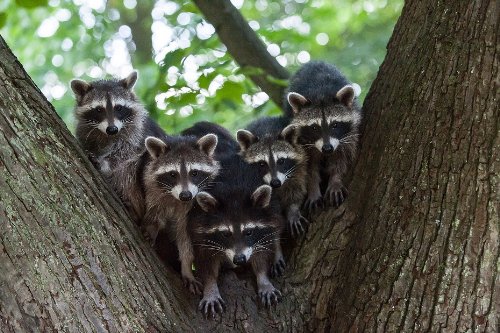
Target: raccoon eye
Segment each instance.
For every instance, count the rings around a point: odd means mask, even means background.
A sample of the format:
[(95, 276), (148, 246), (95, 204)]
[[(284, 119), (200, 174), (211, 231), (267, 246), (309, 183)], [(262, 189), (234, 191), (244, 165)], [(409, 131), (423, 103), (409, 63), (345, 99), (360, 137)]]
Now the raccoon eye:
[(175, 178), (177, 175), (178, 174), (174, 171), (170, 171), (168, 174), (171, 178)]
[(230, 231), (226, 230), (227, 231), (223, 231), (222, 234), (225, 238), (229, 238), (232, 234)]
[(198, 175), (198, 171), (197, 170), (193, 170), (189, 173), (191, 173), (191, 176), (196, 177)]
[(104, 112), (105, 110), (105, 108), (101, 106), (98, 106), (92, 109), (91, 110), (91, 111), (100, 112)]
[(280, 158), (277, 160), (277, 164), (279, 165), (282, 165), (284, 162), (284, 158)]
[(266, 162), (264, 161), (260, 161), (258, 162), (260, 167), (265, 167), (266, 166)]
[(313, 124), (312, 127), (312, 129), (316, 131), (320, 129), (320, 126), (317, 124)]
[(338, 122), (334, 122), (330, 125), (334, 128), (336, 128), (338, 124), (336, 123)]
[(244, 235), (247, 236), (251, 236), (253, 233), (253, 229), (247, 229), (244, 231)]

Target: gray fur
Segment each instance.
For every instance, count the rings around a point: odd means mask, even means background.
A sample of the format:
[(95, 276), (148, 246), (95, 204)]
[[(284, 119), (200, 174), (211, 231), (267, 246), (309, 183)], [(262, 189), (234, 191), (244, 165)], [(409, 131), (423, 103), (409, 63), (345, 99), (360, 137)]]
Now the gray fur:
[[(237, 136), (241, 149), (241, 155), (247, 163), (256, 164), (266, 162), (266, 166), (268, 174), (274, 167), (278, 171), (279, 167), (276, 163), (276, 159), (271, 156), (283, 156), (291, 159), (296, 163), (292, 168), (287, 170), (285, 178), (281, 185), (273, 190), (273, 194), (278, 200), (282, 209), (282, 213), (285, 217), (288, 223), (288, 228), (292, 236), (295, 237), (304, 233), (307, 227), (308, 221), (300, 212), (299, 208), (306, 198), (307, 160), (307, 156), (302, 146), (293, 143), (294, 139), (293, 135), (282, 135), (283, 128), (288, 124), (287, 119), (282, 117), (268, 117), (258, 119), (249, 125), (246, 130), (242, 130), (238, 131)], [(275, 250), (275, 255), (273, 264), (271, 270), (272, 275), (278, 276), (283, 273), (285, 267), (285, 263), (279, 238), (274, 244)], [(268, 176), (264, 176), (263, 180), (269, 184), (270, 180)]]
[[(305, 65), (292, 77), (285, 107), (288, 113), (293, 116), (289, 126), (285, 129), (286, 133), (294, 132), (296, 141), (304, 147), (308, 156), (308, 174), (307, 189), (308, 195), (305, 206), (309, 211), (325, 204), (339, 206), (345, 199), (348, 193), (341, 181), (356, 157), (361, 117), (361, 110), (357, 102), (355, 90), (351, 83), (334, 66), (321, 62), (312, 62)], [(324, 195), (320, 192), (321, 173), (328, 175), (325, 180), (327, 185)], [(338, 126), (348, 128), (347, 132), (332, 134), (332, 126)], [(331, 144), (332, 140), (338, 144), (326, 154), (325, 144)], [(307, 139), (315, 132), (321, 133), (322, 137), (314, 140)], [(311, 129), (317, 125), (316, 129)]]
[[(140, 164), (139, 157), (144, 150), (144, 138), (149, 135), (164, 137), (165, 133), (149, 118), (147, 112), (132, 90), (137, 78), (137, 73), (133, 72), (127, 77), (120, 80), (116, 79), (96, 81), (88, 83), (81, 80), (73, 80), (70, 85), (76, 97), (75, 116), (77, 121), (76, 126), (76, 138), (93, 163), (124, 202), (134, 220), (139, 221), (144, 213), (144, 200), (140, 184), (140, 179), (137, 175)], [(116, 135), (109, 135), (99, 128), (100, 122), (105, 120), (110, 123), (119, 122), (121, 127)], [(131, 110), (128, 116), (120, 120), (114, 110), (119, 104)], [(96, 108), (101, 108), (99, 112), (95, 112)]]
[(287, 176), (287, 178), (281, 186), (273, 190), (273, 194), (277, 196), (289, 223), (290, 230), (293, 236), (297, 236), (305, 230), (306, 224), (309, 222), (300, 214), (300, 210), (295, 208), (301, 206), (306, 197), (307, 163), (307, 155), (302, 146), (289, 142), (295, 140), (291, 135), (286, 141), (281, 134), (281, 132), (286, 124), (281, 118), (261, 118), (248, 126), (249, 130), (238, 131), (237, 137), (242, 149), (240, 153), (247, 163), (257, 163), (260, 156), (267, 155), (271, 152), (275, 154), (292, 157), (297, 163), (293, 170)]
[[(143, 177), (146, 211), (142, 224), (147, 235), (154, 244), (159, 231), (165, 228), (170, 236), (175, 241), (179, 254), (179, 259), (181, 263), (181, 273), (184, 281), (193, 293), (201, 292), (201, 286), (194, 277), (192, 271), (192, 265), (194, 258), (191, 240), (187, 230), (187, 215), (192, 207), (196, 195), (201, 191), (212, 186), (211, 180), (217, 175), (219, 168), (218, 162), (213, 159), (213, 152), (217, 143), (216, 135), (209, 134), (197, 140), (193, 137), (169, 137), (162, 146), (161, 141), (153, 138), (147, 138), (145, 143), (154, 146), (148, 147), (149, 159), (145, 166)], [(212, 171), (198, 183), (193, 183), (193, 179), (189, 172), (196, 169), (188, 169), (193, 165), (197, 165)], [(171, 170), (186, 170), (179, 173), (173, 184), (163, 182), (159, 180), (165, 168), (174, 168)], [(181, 200), (178, 193), (173, 191), (178, 187), (187, 190), (197, 192), (192, 194), (192, 198), (186, 201)]]

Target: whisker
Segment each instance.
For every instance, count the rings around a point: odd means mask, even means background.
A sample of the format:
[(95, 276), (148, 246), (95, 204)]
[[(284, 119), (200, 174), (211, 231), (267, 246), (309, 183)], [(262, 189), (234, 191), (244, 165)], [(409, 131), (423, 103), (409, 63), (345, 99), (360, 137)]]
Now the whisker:
[(86, 143), (90, 135), (94, 130), (98, 129), (98, 128), (96, 125), (94, 128), (89, 131), (85, 139), (85, 141)]
[(203, 241), (211, 243), (222, 248), (226, 248), (219, 243), (208, 239), (207, 239), (206, 239)]
[(276, 241), (281, 240), (281, 238), (277, 238), (275, 239), (269, 240), (265, 242), (257, 244), (258, 243), (254, 244), (258, 246), (263, 246), (275, 243)]
[(170, 191), (174, 188), (173, 187), (160, 181), (157, 181), (157, 183), (158, 183), (163, 186), (160, 186), (165, 189), (169, 192), (172, 192)]
[(224, 252), (222, 251), (223, 249), (208, 245), (200, 244), (198, 244), (194, 246), (196, 246), (206, 248), (210, 250), (219, 251)]
[(260, 252), (273, 252), (272, 250), (262, 249), (258, 249), (252, 253), (255, 254), (256, 254)]
[(202, 187), (205, 185), (205, 182), (209, 182), (208, 184), (210, 184), (210, 179), (212, 175), (210, 175), (208, 176), (200, 182), (198, 183), (197, 187), (201, 188)]
[(265, 241), (270, 240), (267, 238), (272, 237), (279, 233), (279, 231), (277, 231), (272, 233), (271, 233), (264, 236), (259, 239), (255, 244), (260, 244)]

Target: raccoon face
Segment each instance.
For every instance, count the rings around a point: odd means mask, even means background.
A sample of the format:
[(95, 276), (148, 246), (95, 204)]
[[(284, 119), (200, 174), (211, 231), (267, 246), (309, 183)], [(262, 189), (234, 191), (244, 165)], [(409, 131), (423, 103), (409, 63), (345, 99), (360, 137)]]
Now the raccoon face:
[(292, 177), (294, 172), (300, 164), (304, 162), (303, 155), (289, 142), (283, 140), (268, 138), (264, 138), (260, 140), (248, 130), (239, 130), (237, 133), (237, 139), (240, 145), (242, 156), (247, 163), (255, 165), (259, 168), (262, 179), (273, 188), (278, 188), (284, 184), (288, 179)]
[(262, 185), (255, 190), (251, 197), (251, 205), (250, 210), (243, 209), (235, 214), (227, 211), (222, 207), (225, 203), (219, 203), (213, 196), (206, 192), (200, 192), (196, 198), (197, 203), (206, 214), (200, 217), (201, 222), (195, 230), (195, 235), (194, 244), (208, 250), (220, 255), (225, 256), (227, 260), (235, 265), (243, 265), (250, 261), (254, 253), (265, 251), (271, 251), (274, 242), (279, 236), (280, 229), (275, 224), (271, 222), (272, 217), (266, 214), (265, 209), (269, 206), (271, 198), (271, 188), (267, 185)]
[(121, 80), (115, 80), (99, 81), (88, 83), (81, 80), (76, 80), (71, 81), (71, 87), (75, 95), (77, 103), (75, 111), (78, 121), (78, 125), (86, 127), (90, 130), (98, 129), (103, 135), (112, 136), (117, 135), (120, 131), (138, 122), (138, 119), (142, 119), (146, 112), (142, 106), (138, 101), (132, 89), (137, 79), (137, 72), (133, 72), (127, 77)]
[(212, 184), (213, 178), (217, 175), (219, 168), (218, 162), (213, 159), (213, 154), (217, 144), (217, 136), (213, 134), (208, 134), (196, 141), (194, 138), (186, 138), (172, 142), (166, 142), (154, 137), (148, 137), (145, 142), (146, 148), (151, 157), (152, 161), (148, 167), (147, 176), (149, 185), (154, 187), (164, 193), (166, 193), (181, 201), (189, 201), (193, 199), (199, 191), (209, 188)]
[(355, 133), (360, 121), (360, 115), (358, 111), (353, 108), (355, 93), (354, 89), (350, 84), (339, 90), (336, 96), (336, 100), (331, 103), (323, 105), (314, 105), (302, 95), (292, 92), (288, 94), (288, 101), (292, 107), (295, 115), (292, 123), (283, 130), (288, 131), (292, 128), (296, 129), (298, 133), (297, 142), (302, 145), (308, 148), (315, 148), (323, 154), (331, 154), (342, 144), (352, 143), (357, 135)]
[(334, 152), (340, 144), (342, 139), (343, 139), (351, 132), (351, 123), (346, 121), (342, 122), (331, 120), (329, 123), (328, 120), (321, 120), (321, 123), (313, 123), (310, 125), (304, 126), (300, 128), (300, 135), (298, 139), (298, 142), (303, 145), (312, 145), (321, 152), (326, 154)]

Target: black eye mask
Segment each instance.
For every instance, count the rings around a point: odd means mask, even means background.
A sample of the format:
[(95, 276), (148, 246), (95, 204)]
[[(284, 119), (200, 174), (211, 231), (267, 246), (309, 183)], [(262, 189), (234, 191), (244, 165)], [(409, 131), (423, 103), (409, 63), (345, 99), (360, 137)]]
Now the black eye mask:
[(298, 140), (299, 144), (310, 144), (315, 142), (321, 138), (322, 138), (322, 130), (320, 126), (316, 124), (312, 124), (314, 125), (304, 126), (300, 128), (300, 134)]
[(129, 118), (133, 115), (133, 110), (128, 107), (120, 105), (115, 105), (114, 108), (115, 117), (120, 120), (123, 120)]
[(344, 137), (350, 132), (351, 128), (351, 124), (348, 122), (331, 122), (329, 126), (330, 136), (340, 139)]
[(83, 119), (87, 121), (93, 122), (97, 122), (97, 123), (101, 122), (106, 119), (106, 113), (103, 107), (99, 106), (98, 106), (84, 113), (83, 114)]
[(269, 243), (271, 243), (273, 239), (279, 237), (274, 235), (273, 236), (274, 228), (270, 227), (266, 227), (262, 228), (245, 229), (242, 234), (244, 241), (246, 246), (250, 247), (257, 246), (255, 250), (259, 250), (258, 246), (260, 245), (264, 247), (269, 248)]
[(200, 185), (201, 182), (207, 182), (209, 177), (210, 177), (210, 173), (204, 171), (196, 170), (192, 170), (189, 172), (189, 176), (191, 179), (191, 181), (193, 184)]
[(163, 173), (157, 176), (157, 181), (159, 186), (164, 187), (168, 189), (170, 189), (179, 183), (179, 174), (175, 171), (171, 171), (173, 172), (169, 172)]
[(293, 168), (296, 164), (296, 163), (293, 159), (289, 158), (283, 158), (283, 162), (281, 163), (278, 161), (280, 160), (279, 158), (276, 164), (277, 166), (277, 170), (282, 173), (286, 173), (289, 170)]

